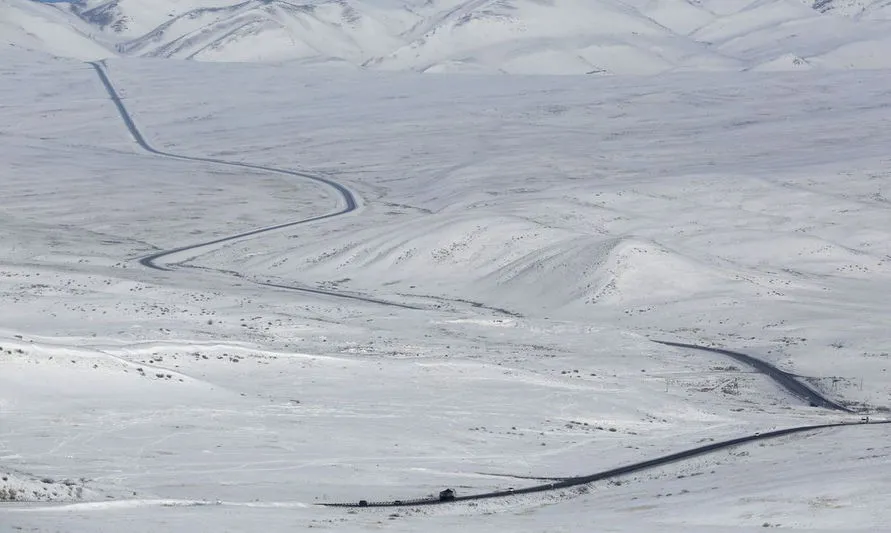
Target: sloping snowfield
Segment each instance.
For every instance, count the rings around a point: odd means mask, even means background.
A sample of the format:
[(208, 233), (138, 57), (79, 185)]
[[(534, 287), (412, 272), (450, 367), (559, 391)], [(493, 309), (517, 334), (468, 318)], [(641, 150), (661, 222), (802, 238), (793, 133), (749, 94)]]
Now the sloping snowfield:
[(86, 60), (109, 56), (114, 54), (93, 40), (91, 28), (86, 22), (78, 20), (64, 12), (57, 11), (50, 6), (28, 0), (0, 0), (0, 47), (40, 51), (59, 56)]
[[(807, 530), (880, 531), (891, 522), (889, 426), (860, 424), (760, 441), (577, 489), (441, 506), (354, 510), (320, 507), (316, 503), (409, 499), (453, 488), (459, 495), (540, 484), (523, 476), (558, 478), (592, 473), (725, 439), (793, 426), (885, 418), (891, 402), (888, 296), (891, 292), (890, 85), (886, 72), (678, 74), (647, 78), (462, 77), (135, 60), (108, 61), (105, 71), (149, 147), (184, 159), (150, 153), (137, 145), (92, 65), (5, 51), (0, 58), (0, 179), (4, 188), (0, 211), (0, 492), (0, 530), (85, 532), (367, 530), (420, 531), (740, 531), (769, 526)], [(812, 408), (754, 370), (721, 355), (651, 343), (655, 339), (734, 348), (776, 365), (856, 413)], [(341, 185), (355, 197), (356, 209), (343, 215), (202, 246), (193, 245), (344, 210), (347, 197), (329, 184), (258, 167), (299, 171)]]

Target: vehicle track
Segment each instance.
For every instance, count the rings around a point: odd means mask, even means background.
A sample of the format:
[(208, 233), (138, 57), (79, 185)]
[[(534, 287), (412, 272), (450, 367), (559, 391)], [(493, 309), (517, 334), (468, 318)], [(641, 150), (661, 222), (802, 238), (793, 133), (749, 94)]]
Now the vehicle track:
[[(267, 166), (206, 157), (188, 156), (159, 150), (150, 145), (137, 126), (107, 74), (104, 60), (88, 63), (95, 70), (130, 134), (139, 147), (149, 153), (162, 157), (184, 161), (205, 163), (256, 170), (306, 179), (322, 184), (334, 190), (337, 194), (342, 207), (335, 211), (322, 215), (254, 229), (208, 241), (201, 242), (160, 251), (138, 259), (139, 264), (151, 269), (163, 271), (173, 271), (175, 266), (185, 266), (180, 263), (163, 263), (161, 260), (172, 255), (244, 239), (279, 230), (329, 219), (347, 214), (357, 210), (358, 204), (355, 196), (348, 188), (333, 180), (313, 174)], [(351, 300), (393, 307), (412, 309), (425, 309), (422, 307), (348, 293), (253, 280), (239, 273), (229, 271), (204, 268), (225, 274), (233, 275), (255, 284), (279, 289)]]
[(795, 396), (808, 403), (812, 406), (853, 413), (852, 410), (833, 401), (812, 388), (801, 382), (793, 375), (784, 371), (769, 363), (744, 353), (726, 349), (702, 346), (693, 344), (668, 341), (653, 340), (653, 342), (663, 345), (715, 353), (731, 357), (735, 360), (747, 365), (764, 374)]
[(887, 424), (891, 424), (891, 420), (872, 422), (868, 424), (848, 422), (801, 426), (730, 439), (635, 463), (592, 474), (565, 478), (557, 478), (561, 480), (518, 489), (501, 490), (461, 496), (457, 495), (451, 498), (430, 497), (408, 500), (398, 500), (379, 502), (364, 500), (346, 503), (320, 503), (319, 506), (356, 508), (363, 507), (412, 507), (481, 500), (547, 492), (583, 486), (591, 483), (658, 467), (752, 442), (777, 438), (788, 435), (830, 428)]

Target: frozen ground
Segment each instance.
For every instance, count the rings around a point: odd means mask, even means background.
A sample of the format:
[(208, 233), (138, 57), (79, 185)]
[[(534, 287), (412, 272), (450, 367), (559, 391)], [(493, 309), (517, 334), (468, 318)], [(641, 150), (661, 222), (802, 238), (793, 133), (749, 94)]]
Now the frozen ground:
[[(877, 531), (890, 522), (888, 425), (828, 430), (754, 444), (571, 492), (406, 511), (354, 513), (312, 505), (322, 501), (410, 498), (452, 487), (463, 493), (533, 484), (513, 476), (564, 476), (588, 473), (722, 439), (774, 428), (852, 418), (807, 406), (733, 360), (652, 344), (649, 338), (728, 346), (745, 351), (807, 378), (832, 397), (881, 419), (891, 403), (887, 293), (891, 295), (891, 195), (887, 173), (891, 87), (884, 72), (674, 75), (651, 78), (521, 78), (448, 77), (297, 69), (282, 66), (110, 61), (107, 70), (150, 144), (169, 152), (316, 172), (342, 183), (361, 197), (358, 212), (168, 258), (169, 273), (147, 269), (135, 260), (151, 253), (337, 210), (339, 199), (329, 187), (293, 177), (153, 156), (135, 146), (92, 67), (6, 51), (0, 58), (0, 174), (5, 198), (0, 205), (0, 472), (9, 502), (0, 507), (0, 531), (281, 531), (319, 527), (340, 531), (394, 530), (569, 531), (735, 531), (758, 527)], [(265, 281), (362, 295), (419, 308), (412, 309), (260, 286)]]

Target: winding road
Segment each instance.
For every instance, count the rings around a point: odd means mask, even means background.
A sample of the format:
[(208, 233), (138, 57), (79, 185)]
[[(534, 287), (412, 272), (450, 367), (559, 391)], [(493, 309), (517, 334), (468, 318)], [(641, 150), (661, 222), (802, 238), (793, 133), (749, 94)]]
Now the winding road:
[[(258, 236), (266, 233), (346, 215), (357, 210), (359, 204), (354, 194), (346, 187), (329, 178), (298, 171), (206, 157), (187, 156), (158, 150), (149, 144), (138, 128), (106, 72), (106, 65), (102, 61), (89, 63), (95, 70), (130, 134), (141, 149), (157, 156), (185, 161), (205, 163), (256, 170), (310, 180), (328, 187), (338, 196), (338, 208), (326, 214), (259, 228), (211, 240), (159, 251), (137, 260), (146, 268), (171, 272), (178, 267), (188, 267), (181, 262), (163, 261), (173, 255)], [(457, 496), (453, 498), (428, 497), (419, 499), (376, 502), (365, 500), (346, 503), (322, 503), (318, 505), (333, 507), (405, 507), (470, 501), (562, 490), (662, 466), (752, 442), (826, 429), (891, 423), (891, 421), (877, 421), (867, 424), (847, 422), (800, 426), (735, 438), (702, 446), (592, 474), (559, 478), (536, 478), (548, 482), (518, 489), (512, 489)], [(666, 346), (710, 352), (730, 357), (765, 374), (794, 395), (814, 406), (851, 413), (849, 409), (823, 396), (819, 392), (800, 382), (793, 375), (783, 371), (771, 364), (741, 352), (686, 343), (656, 340), (655, 342)], [(190, 268), (199, 268), (237, 277), (258, 285), (331, 297), (342, 298), (388, 306), (415, 309), (425, 308), (348, 293), (250, 279), (240, 272), (187, 265)]]
[[(160, 251), (138, 259), (139, 264), (151, 269), (171, 272), (177, 266), (185, 266), (180, 263), (165, 263), (163, 259), (178, 253), (196, 250), (252, 237), (279, 230), (320, 221), (348, 214), (357, 210), (359, 205), (355, 195), (345, 186), (328, 178), (303, 172), (273, 167), (206, 157), (188, 156), (164, 151), (154, 148), (145, 138), (137, 126), (108, 75), (104, 61), (96, 61), (87, 63), (94, 69), (133, 139), (141, 149), (154, 155), (183, 161), (196, 162), (256, 170), (300, 178), (318, 182), (332, 189), (338, 196), (339, 208), (326, 214), (259, 228), (219, 238)], [(255, 280), (236, 272), (213, 269), (206, 269), (238, 277), (261, 286), (358, 301), (386, 306), (410, 309), (425, 309), (422, 307), (344, 292)]]

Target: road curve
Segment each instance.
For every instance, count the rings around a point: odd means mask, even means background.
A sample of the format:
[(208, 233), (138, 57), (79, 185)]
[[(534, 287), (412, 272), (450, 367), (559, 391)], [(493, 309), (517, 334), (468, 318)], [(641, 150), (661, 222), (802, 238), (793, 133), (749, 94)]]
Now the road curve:
[[(160, 251), (138, 259), (139, 264), (155, 270), (170, 271), (175, 269), (163, 265), (162, 259), (171, 255), (256, 236), (264, 233), (341, 216), (357, 210), (358, 204), (355, 196), (348, 188), (333, 180), (320, 176), (302, 172), (261, 165), (204, 157), (187, 156), (158, 150), (148, 143), (135, 123), (106, 72), (104, 61), (87, 63), (95, 70), (109, 97), (114, 104), (127, 129), (139, 147), (149, 153), (162, 157), (184, 161), (207, 163), (232, 167), (243, 168), (296, 177), (318, 182), (333, 189), (339, 197), (340, 208), (327, 214), (259, 228), (211, 240)], [(236, 275), (240, 278), (258, 285), (281, 289), (382, 305), (416, 310), (422, 307), (348, 293), (262, 281), (253, 280), (239, 273), (219, 270), (222, 272)]]
[(263, 171), (297, 177), (321, 183), (333, 189), (338, 194), (343, 205), (339, 210), (323, 215), (260, 228), (220, 238), (162, 251), (139, 259), (139, 263), (146, 267), (161, 270), (173, 270), (159, 265), (158, 260), (170, 255), (254, 236), (268, 232), (327, 219), (353, 212), (357, 209), (358, 204), (354, 195), (348, 188), (334, 181), (321, 176), (295, 171), (260, 165), (203, 157), (185, 156), (159, 150), (150, 145), (137, 127), (106, 72), (104, 62), (89, 62), (97, 73), (110, 98), (115, 105), (129, 132), (136, 142), (143, 150), (159, 156), (187, 161), (208, 163)]
[(891, 424), (891, 420), (874, 422), (868, 424), (847, 422), (793, 427), (774, 431), (740, 437), (710, 444), (592, 474), (566, 478), (562, 478), (558, 481), (517, 489), (502, 490), (461, 496), (461, 494), (451, 499), (441, 499), (437, 496), (410, 500), (398, 500), (379, 502), (363, 500), (359, 502), (341, 503), (320, 503), (319, 506), (356, 508), (361, 507), (408, 507), (490, 499), (546, 492), (582, 486), (595, 482), (658, 467), (752, 442), (772, 439), (793, 434), (830, 428), (886, 424)]
[(656, 343), (669, 346), (710, 352), (728, 356), (759, 371), (769, 377), (792, 394), (806, 402), (810, 405), (835, 410), (852, 413), (852, 410), (833, 401), (807, 385), (797, 380), (793, 375), (786, 372), (769, 363), (744, 353), (730, 350), (677, 342), (652, 340)]

